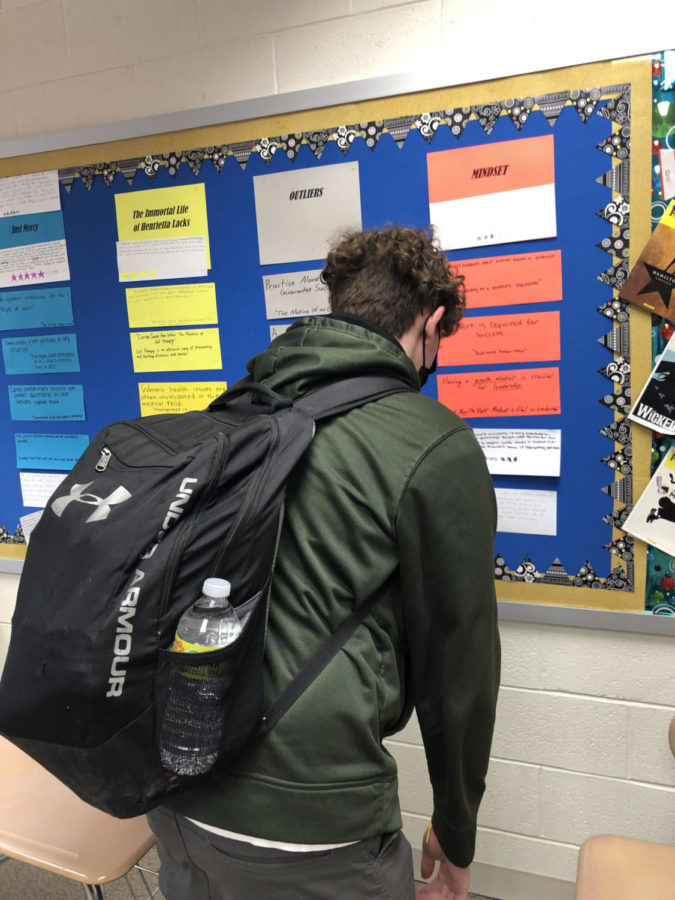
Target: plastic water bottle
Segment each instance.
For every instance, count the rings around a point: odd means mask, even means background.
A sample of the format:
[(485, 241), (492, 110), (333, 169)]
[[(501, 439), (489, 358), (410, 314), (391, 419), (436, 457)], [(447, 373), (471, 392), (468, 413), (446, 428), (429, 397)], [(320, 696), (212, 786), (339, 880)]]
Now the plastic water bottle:
[[(235, 641), (242, 627), (236, 612), (229, 601), (230, 583), (224, 579), (210, 578), (204, 582), (200, 598), (185, 611), (178, 624), (172, 651), (185, 655), (184, 660), (169, 662), (166, 703), (160, 733), (160, 758), (164, 768), (178, 775), (191, 776), (202, 774), (210, 770), (217, 758), (225, 725), (224, 716), (225, 701), (232, 677), (231, 657), (219, 658), (211, 664), (208, 659), (211, 653)], [(199, 654), (199, 658), (192, 657), (193, 663), (188, 662), (191, 654)]]
[(217, 578), (210, 578), (203, 581), (202, 596), (188, 608), (179, 621), (172, 650), (176, 652), (185, 652), (189, 653), (210, 651), (229, 644), (237, 638), (241, 630), (241, 625), (237, 614), (229, 600), (231, 586), (228, 580)]

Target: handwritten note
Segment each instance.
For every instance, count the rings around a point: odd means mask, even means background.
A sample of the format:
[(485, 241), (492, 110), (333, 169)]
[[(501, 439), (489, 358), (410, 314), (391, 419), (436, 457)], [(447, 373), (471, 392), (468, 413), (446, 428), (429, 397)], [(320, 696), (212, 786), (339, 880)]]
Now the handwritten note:
[(73, 317), (70, 290), (69, 286), (38, 290), (0, 291), (0, 330), (20, 330), (37, 328), (73, 326)]
[(119, 280), (122, 282), (170, 279), (206, 276), (208, 268), (205, 237), (200, 236), (157, 240), (141, 240), (125, 242), (117, 242), (116, 246)]
[(0, 249), (0, 288), (7, 287), (34, 286), (51, 282), (69, 280), (70, 276), (65, 240), (57, 240), (29, 245)]
[(62, 421), (85, 420), (83, 392), (83, 386), (79, 384), (49, 385), (43, 384), (28, 384), (26, 385), (9, 385), (10, 412), (12, 420), (27, 421)]
[(204, 409), (227, 388), (227, 383), (223, 381), (212, 382), (150, 383), (139, 383), (139, 393), (141, 412), (141, 416), (169, 413), (182, 413), (187, 411)]
[(26, 507), (44, 508), (51, 496), (66, 477), (64, 474), (19, 472), (23, 504)]
[(554, 536), (557, 532), (557, 493), (554, 491), (509, 489), (495, 488), (497, 502), (498, 514), (497, 532), (545, 535)]
[(211, 282), (203, 283), (181, 284), (126, 289), (127, 308), (130, 328), (162, 327), (183, 325), (214, 324), (218, 323), (215, 284)]
[(559, 371), (557, 367), (455, 374), (440, 374), (437, 379), (439, 401), (464, 418), (560, 414)]
[(43, 336), (15, 338), (6, 338), (2, 340), (2, 349), (6, 373), (12, 375), (39, 373), (45, 374), (59, 372), (79, 372), (80, 368), (75, 334), (52, 334)]
[(263, 276), (262, 280), (268, 319), (281, 318), (292, 318), (309, 315), (328, 314), (330, 310), (327, 286), (320, 281), (320, 269), (300, 272)]
[(546, 476), (560, 476), (561, 448), (561, 429), (519, 429), (475, 428), (474, 433), (484, 453), (491, 474)]
[(134, 371), (139, 372), (166, 371), (179, 371), (209, 369), (221, 369), (222, 365), (219, 334), (218, 328), (204, 328), (200, 329), (142, 332), (132, 332), (130, 336)]
[(451, 260), (451, 267), (466, 278), (464, 284), (467, 309), (495, 306), (539, 302), (558, 301), (562, 300), (562, 267), (560, 250), (502, 256), (484, 257), (468, 260)]
[(16, 433), (15, 437), (17, 468), (60, 470), (65, 471), (70, 470), (89, 444), (89, 437), (84, 434), (40, 434)]
[(457, 333), (441, 341), (438, 359), (439, 366), (447, 366), (554, 361), (560, 359), (560, 315), (558, 311), (538, 313), (463, 317)]
[(161, 240), (176, 238), (201, 237), (205, 240), (206, 264), (210, 269), (210, 259), (205, 188), (203, 183), (152, 189), (115, 194), (115, 203), (119, 241), (124, 242), (130, 241)]
[(21, 215), (45, 212), (60, 209), (58, 171), (52, 170), (45, 172), (0, 178), (0, 218)]
[(32, 513), (20, 517), (20, 521), (22, 528), (23, 534), (27, 544), (29, 544), (31, 535), (41, 518), (44, 510), (40, 509)]

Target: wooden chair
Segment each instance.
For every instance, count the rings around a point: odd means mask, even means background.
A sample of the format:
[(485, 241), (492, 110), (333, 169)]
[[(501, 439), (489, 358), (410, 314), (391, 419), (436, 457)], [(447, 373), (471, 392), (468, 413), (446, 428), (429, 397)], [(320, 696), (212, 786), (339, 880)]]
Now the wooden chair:
[(0, 858), (9, 857), (23, 861), (81, 883), (88, 898), (103, 898), (100, 885), (124, 876), (153, 845), (155, 840), (144, 816), (121, 820), (100, 811), (82, 801), (69, 789), (28, 756), (5, 739), (0, 737)]
[[(575, 900), (673, 900), (675, 896), (675, 846), (609, 835), (596, 835), (586, 840), (581, 846), (579, 854)], [(675, 756), (675, 716), (670, 723), (668, 738), (671, 751)]]
[(576, 900), (673, 900), (675, 896), (675, 847), (661, 844), (609, 835), (596, 835), (586, 840), (580, 850), (576, 886)]

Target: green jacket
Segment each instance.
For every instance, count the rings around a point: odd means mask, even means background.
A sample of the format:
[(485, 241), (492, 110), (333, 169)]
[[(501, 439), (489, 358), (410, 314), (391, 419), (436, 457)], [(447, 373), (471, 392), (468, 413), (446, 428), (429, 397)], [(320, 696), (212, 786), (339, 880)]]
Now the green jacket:
[[(267, 736), (228, 770), (173, 800), (171, 806), (186, 816), (239, 833), (298, 843), (329, 843), (356, 840), (395, 830), (401, 826), (396, 763), (381, 741), (404, 725), (415, 705), (423, 738), (434, 798), (433, 826), (443, 849), (455, 865), (468, 865), (473, 856), (477, 809), (484, 790), (499, 677), (499, 646), (494, 585), (495, 498), (484, 457), (470, 428), (445, 406), (415, 391), (386, 397), (320, 425), (312, 443), (288, 486), (286, 512), (271, 595), (265, 669), (267, 699), (271, 702), (357, 605), (375, 593), (380, 599), (338, 655)], [(393, 374), (419, 388), (418, 374), (399, 344), (383, 333), (340, 318), (301, 319), (248, 364), (255, 379), (292, 398), (328, 379), (364, 373)]]

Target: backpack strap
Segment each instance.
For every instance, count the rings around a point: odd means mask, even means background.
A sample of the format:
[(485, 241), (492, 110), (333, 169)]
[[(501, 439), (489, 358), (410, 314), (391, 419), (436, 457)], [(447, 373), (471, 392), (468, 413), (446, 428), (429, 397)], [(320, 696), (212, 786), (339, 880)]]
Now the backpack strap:
[(415, 392), (415, 388), (404, 380), (390, 376), (370, 375), (352, 377), (329, 383), (295, 400), (293, 405), (315, 420), (331, 417), (389, 395), (401, 392)]
[(381, 596), (375, 593), (358, 607), (351, 614), (339, 627), (329, 640), (310, 660), (305, 666), (286, 687), (277, 699), (266, 711), (256, 732), (256, 736), (263, 736), (275, 725), (305, 691), (336, 655)]
[[(297, 399), (293, 405), (316, 420), (334, 416), (391, 394), (407, 391), (414, 391), (413, 387), (404, 381), (392, 377), (380, 376), (359, 376), (329, 384)], [(353, 611), (325, 644), (286, 687), (277, 699), (266, 711), (256, 732), (256, 736), (263, 736), (277, 723), (337, 654), (363, 620), (380, 597), (378, 593), (371, 596)]]
[(369, 375), (357, 376), (329, 382), (293, 401), (257, 382), (248, 374), (232, 385), (209, 405), (210, 410), (221, 409), (241, 399), (253, 398), (255, 402), (263, 406), (267, 413), (293, 406), (305, 412), (310, 418), (318, 420), (339, 414), (397, 392), (415, 391), (414, 387), (404, 380), (389, 376)]

